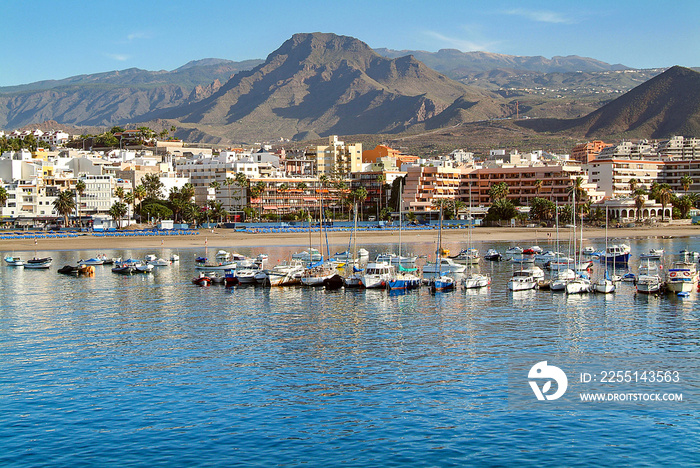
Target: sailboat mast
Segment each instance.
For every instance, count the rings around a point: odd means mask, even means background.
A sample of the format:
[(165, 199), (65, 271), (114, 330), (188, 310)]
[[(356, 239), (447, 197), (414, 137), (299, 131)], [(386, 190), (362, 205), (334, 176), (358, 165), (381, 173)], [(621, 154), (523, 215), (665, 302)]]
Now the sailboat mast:
[(402, 243), (402, 195), (401, 197), (402, 192), (401, 179), (399, 181), (398, 201), (399, 203), (399, 239), (398, 258), (399, 266), (401, 265)]

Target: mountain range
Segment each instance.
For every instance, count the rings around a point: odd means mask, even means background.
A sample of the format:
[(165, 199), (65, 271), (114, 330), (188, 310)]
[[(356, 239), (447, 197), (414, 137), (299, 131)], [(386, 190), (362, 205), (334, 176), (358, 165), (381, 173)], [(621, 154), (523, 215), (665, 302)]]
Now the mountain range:
[(223, 143), (284, 139), (307, 140), (332, 135), (413, 135), (447, 129), (454, 134), (472, 122), (498, 121), (518, 117), (547, 117), (513, 120), (513, 128), (539, 135), (554, 133), (579, 138), (619, 136), (653, 138), (679, 133), (692, 136), (700, 133), (700, 73), (677, 66), (667, 70), (634, 70), (584, 57), (523, 57), (445, 49), (438, 52), (375, 50), (355, 38), (327, 33), (294, 34), (264, 60), (237, 62), (218, 59), (197, 60), (172, 71), (124, 70), (0, 88), (0, 128), (13, 129), (50, 120), (73, 126), (149, 125), (155, 128), (178, 127), (176, 135), (187, 140)]

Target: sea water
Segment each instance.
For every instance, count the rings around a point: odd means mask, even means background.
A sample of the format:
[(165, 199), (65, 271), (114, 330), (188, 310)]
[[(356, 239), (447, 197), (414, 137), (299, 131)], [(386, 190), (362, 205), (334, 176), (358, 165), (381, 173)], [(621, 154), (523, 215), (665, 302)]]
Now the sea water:
[[(142, 258), (150, 252), (166, 258), (177, 252), (182, 260), (148, 275), (121, 276), (100, 265), (93, 277), (69, 277), (56, 274), (59, 267), (99, 253), (79, 251), (37, 252), (54, 257), (54, 267), (47, 271), (2, 267), (0, 274), (0, 466), (466, 466), (544, 466), (637, 465), (698, 466), (700, 426), (698, 405), (629, 407), (620, 404), (600, 411), (583, 405), (560, 410), (514, 407), (508, 401), (508, 361), (525, 354), (546, 357), (558, 353), (582, 356), (601, 353), (698, 356), (700, 300), (695, 292), (687, 299), (635, 295), (633, 285), (622, 283), (614, 295), (569, 296), (542, 291), (508, 292), (506, 285), (514, 267), (507, 263), (482, 263), (481, 271), (493, 275), (490, 289), (432, 294), (426, 289), (397, 294), (379, 290), (337, 290), (285, 288), (194, 286), (194, 258), (206, 252), (202, 249), (111, 250), (106, 255)], [(700, 242), (694, 239), (632, 241), (634, 257), (654, 246), (675, 254), (683, 248), (700, 250)], [(302, 248), (278, 247), (268, 249), (270, 266)], [(436, 246), (429, 242), (402, 248), (429, 256)], [(387, 250), (387, 246), (365, 246), (373, 255)], [(509, 243), (477, 246), (505, 250)], [(238, 249), (241, 253), (255, 255), (259, 249)]]

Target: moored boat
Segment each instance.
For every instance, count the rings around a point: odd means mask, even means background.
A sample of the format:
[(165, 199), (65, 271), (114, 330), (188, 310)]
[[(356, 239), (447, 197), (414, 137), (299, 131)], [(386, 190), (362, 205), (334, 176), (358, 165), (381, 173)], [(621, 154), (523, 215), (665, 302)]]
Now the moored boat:
[(365, 288), (385, 288), (387, 283), (395, 273), (395, 268), (387, 262), (371, 262), (366, 267), (361, 278), (361, 285)]
[(211, 285), (212, 282), (210, 277), (205, 274), (204, 272), (200, 272), (200, 274), (196, 277), (192, 279), (192, 283), (199, 286), (207, 286)]
[(24, 269), (49, 269), (52, 263), (52, 258), (48, 257), (40, 258), (35, 257), (26, 261), (24, 265)]
[(698, 284), (698, 276), (697, 265), (694, 263), (682, 261), (673, 263), (672, 267), (667, 270), (667, 286), (669, 291), (674, 292), (690, 292), (696, 289)]
[(8, 267), (9, 266), (23, 266), (25, 262), (19, 257), (11, 256), (5, 256), (4, 260)]

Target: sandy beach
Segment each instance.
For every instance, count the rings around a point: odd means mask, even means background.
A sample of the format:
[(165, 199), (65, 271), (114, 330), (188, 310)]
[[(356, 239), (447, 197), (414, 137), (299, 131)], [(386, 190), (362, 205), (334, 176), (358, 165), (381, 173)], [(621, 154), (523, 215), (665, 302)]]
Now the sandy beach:
[[(215, 229), (213, 230), (200, 230), (198, 235), (131, 237), (96, 237), (88, 234), (73, 238), (41, 239), (12, 239), (0, 241), (0, 251), (67, 250), (97, 250), (134, 248), (143, 249), (164, 247), (173, 248), (195, 248), (202, 247), (221, 248), (283, 246), (309, 246), (309, 233), (253, 233), (239, 232), (228, 229)], [(473, 230), (472, 235), (474, 242), (483, 245), (489, 242), (510, 242), (523, 245), (544, 244), (555, 239), (556, 233), (555, 228), (494, 228), (478, 227)], [(646, 227), (624, 228), (612, 228), (608, 230), (608, 238), (613, 242), (621, 239), (690, 237), (700, 235), (700, 227), (673, 223)], [(385, 231), (360, 231), (357, 235), (358, 244), (376, 244), (387, 243), (392, 244), (398, 242), (398, 231), (387, 230)], [(403, 231), (401, 240), (405, 243), (436, 243), (437, 231), (431, 230)], [(443, 230), (443, 246), (454, 248), (467, 243), (467, 229), (454, 230)], [(348, 246), (349, 234), (345, 232), (328, 232), (328, 243), (333, 246)], [(605, 230), (597, 228), (584, 228), (584, 239), (605, 239)], [(568, 237), (568, 229), (560, 229), (560, 240), (565, 241)], [(316, 231), (312, 236), (312, 242), (316, 245), (319, 241), (319, 235)]]

